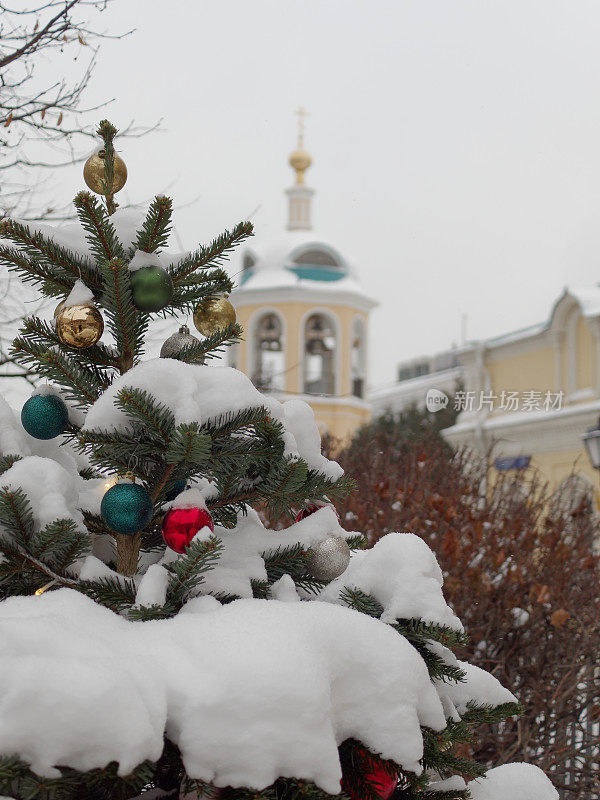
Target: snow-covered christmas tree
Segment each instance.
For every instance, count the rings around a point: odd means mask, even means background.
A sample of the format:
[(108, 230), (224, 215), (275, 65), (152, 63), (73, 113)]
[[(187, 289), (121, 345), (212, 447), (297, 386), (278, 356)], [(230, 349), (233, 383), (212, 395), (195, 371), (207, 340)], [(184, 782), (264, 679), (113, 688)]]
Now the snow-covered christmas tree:
[[(220, 264), (229, 251), (253, 233), (246, 221), (195, 251), (174, 256), (165, 250), (171, 226), (171, 200), (157, 196), (145, 214), (118, 208), (114, 195), (125, 184), (126, 167), (114, 150), (115, 127), (103, 120), (98, 129), (103, 147), (87, 161), (83, 177), (99, 198), (84, 190), (74, 200), (80, 225), (54, 229), (5, 219), (0, 225), (0, 262), (60, 302), (53, 319), (26, 318), (13, 349), (19, 362), (45, 380), (24, 405), (19, 419), (4, 401), (0, 409), (0, 793), (19, 800), (198, 796), (268, 800), (321, 800), (340, 793), (353, 800), (453, 800), (471, 795), (479, 800), (552, 800), (557, 796), (546, 777), (531, 765), (505, 765), (489, 772), (468, 758), (468, 742), (476, 725), (518, 713), (518, 702), (492, 675), (457, 660), (452, 650), (466, 634), (443, 598), (441, 569), (425, 542), (409, 533), (391, 533), (369, 550), (361, 533), (343, 530), (332, 503), (351, 488), (339, 465), (323, 456), (312, 410), (296, 398), (282, 403), (259, 392), (242, 372), (204, 363), (243, 335), (227, 296), (233, 285)], [(174, 319), (160, 358), (142, 361), (149, 324), (157, 315)], [(286, 521), (282, 530), (266, 529), (260, 510)], [(201, 337), (174, 321), (191, 314)]]

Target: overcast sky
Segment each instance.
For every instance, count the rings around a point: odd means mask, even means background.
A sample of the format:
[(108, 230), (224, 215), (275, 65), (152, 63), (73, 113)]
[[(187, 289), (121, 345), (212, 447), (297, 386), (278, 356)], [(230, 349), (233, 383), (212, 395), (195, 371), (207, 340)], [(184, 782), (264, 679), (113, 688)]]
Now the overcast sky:
[[(566, 283), (593, 283), (600, 279), (600, 4), (595, 0), (201, 0), (116, 0), (102, 18), (110, 30), (138, 28), (128, 40), (104, 43), (87, 99), (92, 103), (115, 95), (117, 99), (105, 115), (122, 128), (131, 117), (148, 124), (163, 116), (164, 132), (121, 145), (130, 173), (126, 191), (133, 203), (166, 189), (181, 204), (197, 199), (176, 216), (177, 233), (186, 249), (209, 238), (261, 207), (253, 218), (260, 240), (281, 235), (286, 219), (285, 188), (293, 181), (287, 158), (296, 141), (296, 107), (307, 107), (306, 146), (315, 161), (306, 178), (315, 191), (314, 226), (356, 264), (365, 289), (382, 303), (371, 318), (371, 383), (378, 386), (394, 379), (397, 361), (443, 349), (460, 340), (462, 314), (468, 314), (467, 338), (484, 338), (544, 320)], [(60, 173), (67, 198), (81, 185), (80, 166)]]

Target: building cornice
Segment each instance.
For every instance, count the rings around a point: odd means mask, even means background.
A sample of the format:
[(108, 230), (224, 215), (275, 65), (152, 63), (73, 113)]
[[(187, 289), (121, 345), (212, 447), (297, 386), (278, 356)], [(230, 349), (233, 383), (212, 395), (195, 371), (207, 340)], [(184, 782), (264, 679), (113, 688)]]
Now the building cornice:
[(310, 405), (321, 405), (340, 406), (359, 409), (367, 411), (371, 411), (372, 407), (370, 402), (353, 396), (317, 395), (300, 393), (287, 393), (283, 391), (279, 392), (270, 392), (280, 403), (290, 399), (299, 399)]
[(470, 446), (483, 440), (487, 448), (497, 441), (501, 449), (503, 455), (510, 456), (582, 450), (582, 436), (589, 428), (596, 425), (600, 411), (600, 399), (589, 402), (571, 405), (558, 410), (508, 413), (490, 417), (475, 416), (442, 431), (444, 438), (453, 446)]
[(326, 306), (350, 307), (367, 313), (378, 305), (376, 301), (357, 291), (341, 288), (336, 291), (325, 289), (294, 285), (293, 286), (253, 289), (238, 289), (231, 293), (231, 300), (237, 308), (252, 305), (287, 303), (315, 303)]

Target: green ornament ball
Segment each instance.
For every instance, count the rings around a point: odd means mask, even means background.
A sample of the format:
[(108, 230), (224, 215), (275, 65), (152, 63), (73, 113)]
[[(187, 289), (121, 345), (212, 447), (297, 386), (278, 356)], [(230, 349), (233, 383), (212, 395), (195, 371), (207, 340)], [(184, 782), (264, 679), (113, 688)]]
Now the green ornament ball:
[(173, 282), (168, 273), (161, 266), (147, 266), (130, 272), (130, 282), (134, 306), (140, 310), (146, 312), (153, 312), (160, 311), (171, 302), (173, 295)]
[(52, 439), (60, 435), (66, 430), (68, 423), (68, 410), (66, 405), (60, 397), (52, 394), (41, 394), (30, 397), (24, 404), (21, 411), (21, 420), (23, 427), (28, 434), (37, 439), (46, 440)]
[(128, 535), (133, 535), (144, 528), (151, 520), (153, 513), (153, 503), (150, 494), (140, 485), (129, 483), (117, 483), (105, 492), (101, 504), (101, 516), (108, 527), (116, 533)]

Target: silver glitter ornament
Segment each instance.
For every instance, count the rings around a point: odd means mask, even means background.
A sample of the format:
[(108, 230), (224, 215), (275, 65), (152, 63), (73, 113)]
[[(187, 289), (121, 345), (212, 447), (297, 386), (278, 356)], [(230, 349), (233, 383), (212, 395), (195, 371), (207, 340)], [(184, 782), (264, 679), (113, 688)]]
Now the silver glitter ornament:
[(346, 569), (350, 561), (350, 549), (345, 539), (339, 536), (331, 535), (310, 549), (308, 554), (307, 569), (314, 578), (324, 581), (331, 581), (340, 576)]
[(192, 345), (197, 344), (199, 340), (195, 336), (191, 335), (187, 325), (182, 325), (177, 333), (173, 334), (166, 339), (161, 348), (160, 355), (161, 358), (177, 358), (182, 351)]

